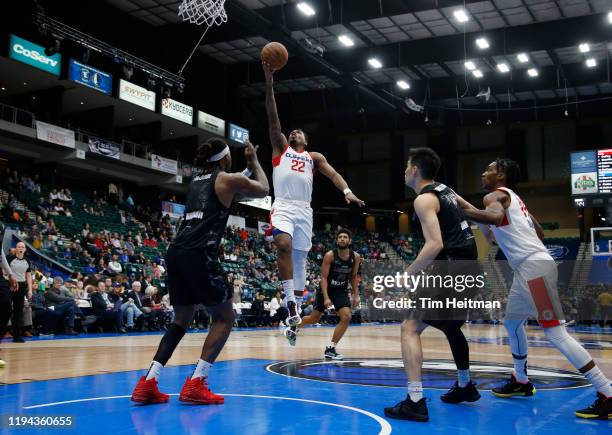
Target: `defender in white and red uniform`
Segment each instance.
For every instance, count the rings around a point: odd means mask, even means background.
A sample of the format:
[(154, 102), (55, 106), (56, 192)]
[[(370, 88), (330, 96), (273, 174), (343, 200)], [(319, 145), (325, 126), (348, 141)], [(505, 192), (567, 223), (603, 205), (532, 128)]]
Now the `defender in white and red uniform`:
[(307, 135), (300, 129), (293, 130), (289, 135), (289, 140), (283, 135), (277, 111), (273, 88), (273, 69), (266, 63), (262, 64), (266, 80), (266, 107), (269, 124), (269, 133), (273, 151), (273, 183), (275, 199), (271, 213), (274, 241), (277, 248), (277, 262), (284, 292), (287, 296), (288, 320), (289, 328), (284, 332), (290, 343), (294, 346), (296, 337), (296, 325), (300, 322), (299, 308), (306, 280), (306, 265), (307, 255), (311, 247), (312, 230), (313, 220), (310, 205), (313, 183), (313, 174), (316, 169), (330, 179), (339, 190), (343, 192), (347, 203), (355, 203), (362, 207), (365, 203), (354, 195), (341, 175), (330, 165), (321, 153), (305, 151), (308, 144)]
[(514, 272), (514, 279), (510, 290), (504, 323), (508, 333), (514, 364), (514, 373), (506, 384), (491, 391), (497, 396), (504, 398), (516, 396), (531, 396), (537, 391), (527, 377), (527, 339), (524, 324), (528, 316), (537, 319), (547, 338), (589, 381), (597, 390), (597, 399), (591, 406), (575, 412), (577, 417), (604, 419), (612, 418), (612, 387), (609, 380), (596, 365), (588, 353), (566, 330), (557, 287), (557, 265), (542, 242), (543, 231), (518, 195), (512, 190), (520, 178), (520, 170), (516, 162), (509, 159), (498, 159), (489, 165), (482, 175), (482, 186), (490, 192), (483, 199), (486, 210), (478, 210), (461, 199), (461, 203), (467, 217), (477, 222), (489, 225), (496, 242), (504, 253)]

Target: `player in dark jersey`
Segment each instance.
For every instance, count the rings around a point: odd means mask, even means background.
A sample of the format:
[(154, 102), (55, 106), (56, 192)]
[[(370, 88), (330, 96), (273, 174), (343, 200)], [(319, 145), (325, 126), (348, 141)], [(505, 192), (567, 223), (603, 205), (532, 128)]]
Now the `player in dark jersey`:
[[(454, 265), (467, 263), (456, 260), (476, 261), (477, 251), (474, 237), (461, 208), (457, 206), (456, 195), (453, 190), (444, 185), (433, 181), (441, 165), (439, 156), (431, 148), (415, 148), (410, 150), (405, 176), (406, 185), (414, 189), (417, 194), (414, 204), (415, 211), (421, 226), (425, 244), (406, 272), (410, 275), (417, 274), (434, 264), (435, 274), (452, 274), (460, 271), (453, 271)], [(442, 331), (448, 340), (458, 372), (458, 380), (454, 385), (441, 399), (447, 403), (473, 402), (479, 399), (480, 395), (469, 376), (469, 349), (467, 341), (461, 330), (465, 320), (437, 319), (434, 313), (423, 310), (413, 311), (414, 317), (402, 322), (401, 337), (403, 360), (408, 379), (408, 397), (393, 407), (384, 408), (385, 415), (392, 418), (425, 422), (429, 420), (427, 407), (423, 392), (421, 373), (423, 361), (423, 355), (420, 335), (427, 326), (432, 326)]]
[(168, 402), (169, 396), (158, 391), (158, 379), (161, 369), (169, 360), (193, 319), (195, 305), (200, 304), (207, 306), (212, 318), (212, 323), (203, 346), (201, 356), (191, 377), (186, 380), (179, 397), (180, 401), (197, 404), (224, 404), (224, 398), (211, 392), (207, 384), (208, 372), (222, 349), (231, 331), (234, 320), (232, 305), (232, 290), (221, 268), (218, 258), (218, 247), (226, 226), (233, 198), (238, 194), (250, 197), (261, 198), (268, 194), (269, 186), (266, 176), (257, 159), (257, 148), (248, 142), (244, 151), (248, 166), (247, 171), (252, 172), (254, 180), (249, 179), (244, 173), (229, 173), (232, 161), (229, 147), (222, 139), (214, 138), (199, 146), (194, 164), (202, 172), (196, 172), (189, 186), (186, 202), (185, 216), (178, 229), (176, 236), (169, 246), (166, 258), (170, 299), (175, 311), (175, 320), (164, 335), (147, 374), (141, 378), (130, 400), (143, 404)]
[[(349, 230), (341, 229), (336, 232), (336, 243), (337, 249), (328, 251), (324, 256), (321, 268), (321, 277), (320, 288), (316, 293), (314, 309), (311, 315), (303, 317), (298, 327), (318, 322), (326, 309), (333, 305), (340, 319), (334, 331), (331, 341), (324, 351), (325, 359), (342, 360), (345, 358), (336, 352), (336, 346), (347, 330), (352, 316), (350, 299), (348, 293), (348, 286), (353, 289), (353, 307), (359, 306), (360, 300), (358, 289), (359, 278), (358, 273), (362, 258), (350, 248), (352, 236)], [(285, 331), (291, 344), (295, 344), (295, 335), (291, 338), (294, 331), (288, 326)]]

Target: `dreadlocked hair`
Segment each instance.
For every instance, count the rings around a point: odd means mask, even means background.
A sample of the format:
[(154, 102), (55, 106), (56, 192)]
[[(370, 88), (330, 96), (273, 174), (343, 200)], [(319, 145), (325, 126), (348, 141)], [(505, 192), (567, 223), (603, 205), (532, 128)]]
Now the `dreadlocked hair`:
[(521, 175), (520, 168), (516, 161), (506, 158), (497, 158), (496, 161), (497, 172), (501, 172), (505, 175), (505, 179), (506, 185), (509, 189), (515, 190), (516, 186), (520, 179)]

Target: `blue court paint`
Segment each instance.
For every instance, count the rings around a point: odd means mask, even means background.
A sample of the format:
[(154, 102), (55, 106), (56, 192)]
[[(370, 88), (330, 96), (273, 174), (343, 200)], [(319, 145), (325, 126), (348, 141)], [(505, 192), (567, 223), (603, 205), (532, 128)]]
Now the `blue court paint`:
[[(284, 376), (266, 371), (266, 367), (275, 361), (247, 359), (215, 363), (211, 374), (211, 389), (220, 394), (227, 394), (225, 405), (198, 406), (182, 405), (174, 395), (168, 404), (143, 406), (133, 405), (128, 398), (142, 372), (136, 371), (0, 386), (1, 414), (44, 415), (75, 415), (75, 428), (67, 433), (90, 434), (252, 434), (375, 434), (381, 432), (381, 422), (366, 414), (375, 414), (391, 425), (392, 433), (428, 434), (522, 434), (531, 433), (555, 435), (573, 433), (582, 435), (609, 434), (612, 430), (612, 422), (580, 420), (574, 417), (573, 411), (592, 402), (595, 393), (591, 387), (564, 390), (541, 390), (533, 398), (498, 400), (485, 390), (480, 402), (464, 405), (445, 405), (438, 399), (444, 391), (425, 389), (425, 395), (429, 398), (430, 422), (425, 424), (385, 419), (382, 408), (405, 398), (404, 389), (314, 381)], [(192, 366), (174, 366), (163, 369), (159, 386), (163, 392), (177, 394), (186, 378), (192, 371)], [(26, 409), (31, 406), (48, 404), (56, 402), (101, 398), (100, 399)], [(318, 402), (327, 402), (357, 409), (342, 408)], [(49, 433), (48, 429), (35, 433)], [(24, 431), (8, 431), (17, 434)]]

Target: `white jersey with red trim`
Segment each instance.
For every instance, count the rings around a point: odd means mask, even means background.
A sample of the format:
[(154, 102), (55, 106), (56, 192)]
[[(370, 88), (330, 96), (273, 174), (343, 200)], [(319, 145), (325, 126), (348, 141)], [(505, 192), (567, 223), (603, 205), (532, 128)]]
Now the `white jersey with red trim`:
[(272, 161), (273, 171), (273, 184), (275, 199), (304, 202), (310, 204), (311, 200), (313, 185), (313, 176), (315, 168), (313, 159), (307, 151), (298, 152), (287, 145), (284, 151)]
[(537, 235), (534, 224), (531, 218), (527, 208), (519, 196), (510, 189), (501, 186), (498, 190), (505, 192), (510, 196), (510, 205), (505, 211), (503, 222), (498, 226), (491, 225), (491, 228), (495, 236), (496, 242), (505, 255), (510, 265), (515, 268), (524, 260), (536, 253), (545, 253), (549, 255), (547, 249)]

